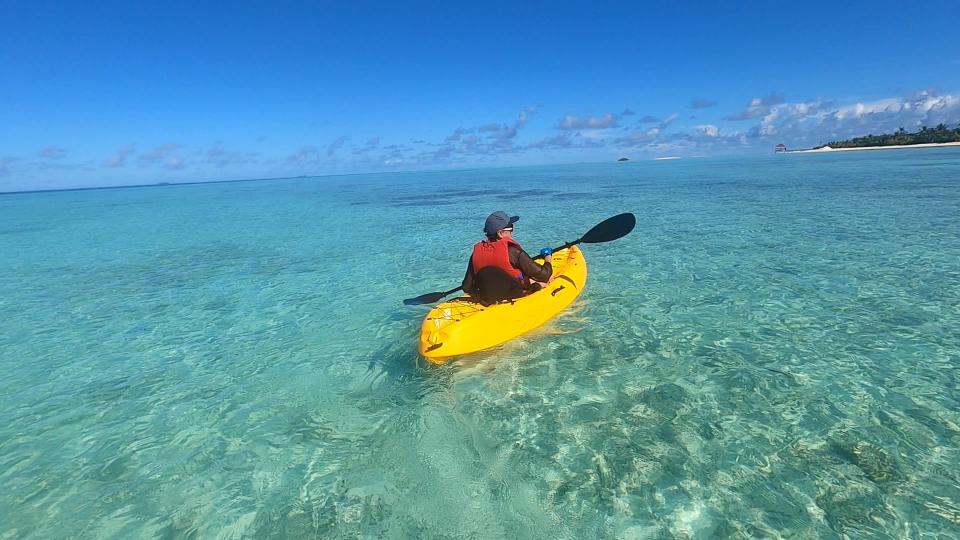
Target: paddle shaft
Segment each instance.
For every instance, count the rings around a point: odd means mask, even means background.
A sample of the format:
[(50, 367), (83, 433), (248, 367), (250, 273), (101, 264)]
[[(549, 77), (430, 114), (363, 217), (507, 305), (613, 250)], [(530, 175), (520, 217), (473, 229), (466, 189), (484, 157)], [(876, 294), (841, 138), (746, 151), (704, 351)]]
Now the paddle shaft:
[(441, 298), (449, 295), (462, 290), (462, 285), (447, 291), (443, 292)]
[[(579, 244), (582, 242), (582, 238), (575, 241), (565, 243), (561, 246), (552, 249), (552, 252), (557, 252), (571, 247)], [(539, 260), (544, 258), (545, 255), (539, 254), (531, 258), (534, 260)]]

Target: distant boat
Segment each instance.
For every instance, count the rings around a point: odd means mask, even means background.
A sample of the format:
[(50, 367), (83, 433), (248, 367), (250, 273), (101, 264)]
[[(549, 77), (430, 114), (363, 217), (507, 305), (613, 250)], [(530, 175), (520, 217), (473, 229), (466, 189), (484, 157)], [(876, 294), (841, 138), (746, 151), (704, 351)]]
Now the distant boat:
[(625, 157), (622, 157), (617, 160), (619, 162), (625, 162), (629, 161), (629, 158)]
[(666, 156), (664, 157), (658, 157), (653, 159), (656, 160), (661, 161), (668, 160), (678, 160), (682, 158), (679, 156)]
[(783, 153), (787, 152), (787, 147), (783, 143), (776, 145), (775, 149), (775, 153)]

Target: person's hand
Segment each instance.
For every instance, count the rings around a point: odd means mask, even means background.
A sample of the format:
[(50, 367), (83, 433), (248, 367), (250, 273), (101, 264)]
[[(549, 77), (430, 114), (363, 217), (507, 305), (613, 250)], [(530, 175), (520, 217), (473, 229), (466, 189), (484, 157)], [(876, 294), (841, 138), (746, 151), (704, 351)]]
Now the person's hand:
[(543, 256), (544, 261), (552, 264), (552, 249), (548, 248), (544, 248), (540, 250), (540, 255)]

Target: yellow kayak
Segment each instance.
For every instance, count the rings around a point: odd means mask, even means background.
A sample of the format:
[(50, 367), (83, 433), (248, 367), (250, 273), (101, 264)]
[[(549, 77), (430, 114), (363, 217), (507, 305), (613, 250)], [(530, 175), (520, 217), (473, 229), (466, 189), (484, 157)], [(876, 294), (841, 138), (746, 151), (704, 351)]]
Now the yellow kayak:
[(431, 310), (423, 321), (419, 343), (420, 352), (429, 362), (441, 364), (456, 356), (472, 353), (496, 346), (541, 326), (569, 305), (581, 292), (586, 284), (587, 272), (586, 262), (580, 249), (576, 246), (552, 253), (554, 279), (542, 289), (525, 297), (485, 307), (468, 296), (461, 297), (440, 304)]

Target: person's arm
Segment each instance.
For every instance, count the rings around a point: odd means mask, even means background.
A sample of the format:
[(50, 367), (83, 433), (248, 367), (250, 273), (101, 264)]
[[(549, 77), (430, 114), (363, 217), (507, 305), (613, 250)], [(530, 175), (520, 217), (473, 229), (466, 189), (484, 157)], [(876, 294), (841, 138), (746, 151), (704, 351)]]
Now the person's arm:
[(552, 275), (552, 263), (547, 259), (542, 266), (538, 264), (522, 250), (511, 245), (509, 249), (510, 261), (511, 265), (519, 269), (526, 276), (532, 280), (542, 282), (548, 282)]
[(469, 294), (475, 294), (474, 288), (472, 266), (472, 257), (468, 262), (467, 268), (462, 283), (462, 287), (463, 291)]

